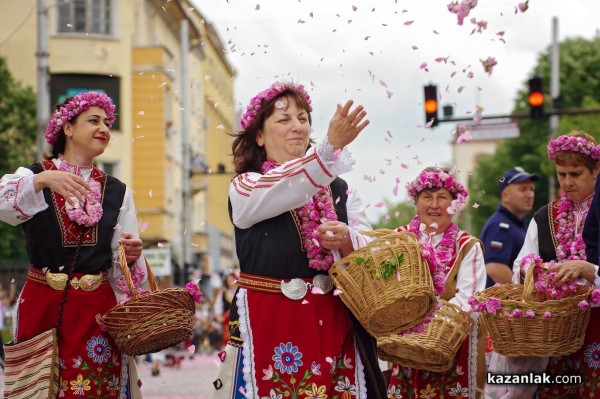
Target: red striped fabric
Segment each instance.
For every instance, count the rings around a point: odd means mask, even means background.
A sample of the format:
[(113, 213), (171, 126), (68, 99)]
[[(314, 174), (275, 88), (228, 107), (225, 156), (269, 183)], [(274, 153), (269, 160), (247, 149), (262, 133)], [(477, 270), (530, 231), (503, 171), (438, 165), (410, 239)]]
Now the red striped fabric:
[(59, 376), (58, 369), (58, 351), (56, 329), (50, 329), (28, 340), (16, 344), (11, 342), (5, 346), (5, 380), (4, 399), (55, 399), (58, 393)]

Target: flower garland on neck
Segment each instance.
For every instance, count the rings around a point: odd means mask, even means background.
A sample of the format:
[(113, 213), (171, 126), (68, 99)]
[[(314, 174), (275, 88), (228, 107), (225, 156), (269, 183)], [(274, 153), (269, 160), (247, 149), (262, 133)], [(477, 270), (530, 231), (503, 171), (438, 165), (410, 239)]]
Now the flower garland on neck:
[[(334, 261), (331, 251), (322, 247), (318, 233), (316, 230), (319, 225), (328, 221), (337, 221), (338, 219), (334, 208), (333, 199), (326, 188), (322, 188), (303, 206), (294, 210), (296, 213), (301, 223), (300, 230), (304, 247), (307, 253), (308, 262), (310, 267), (317, 270), (328, 270)], [(271, 161), (265, 161), (261, 168), (261, 173), (263, 174), (281, 165)]]
[[(421, 243), (422, 249), (421, 256), (429, 265), (432, 276), (436, 295), (441, 295), (444, 291), (445, 279), (446, 273), (449, 267), (454, 254), (456, 239), (459, 229), (455, 223), (451, 223), (449, 227), (445, 230), (442, 238), (438, 245), (435, 247), (428, 242)], [(426, 226), (421, 221), (418, 215), (411, 220), (408, 226), (408, 230), (416, 235), (420, 242)]]
[(593, 196), (590, 196), (582, 201), (586, 201), (586, 205), (582, 211), (581, 217), (581, 221), (577, 227), (576, 219), (576, 206), (575, 202), (564, 195), (559, 199), (558, 210), (558, 215), (556, 219), (558, 223), (558, 227), (555, 232), (555, 239), (557, 240), (556, 257), (557, 263), (567, 260), (573, 260), (586, 259), (585, 244), (582, 237), (583, 225), (590, 207)]
[[(66, 209), (68, 218), (79, 225), (90, 227), (96, 224), (102, 216), (103, 212), (101, 200), (101, 187), (100, 183), (91, 178), (88, 183), (92, 188), (91, 196), (88, 197), (86, 201), (82, 202), (79, 201), (74, 197), (77, 204), (73, 207), (70, 203), (66, 202)], [(75, 174), (81, 176), (78, 172), (83, 168), (68, 162), (61, 156), (59, 170)]]

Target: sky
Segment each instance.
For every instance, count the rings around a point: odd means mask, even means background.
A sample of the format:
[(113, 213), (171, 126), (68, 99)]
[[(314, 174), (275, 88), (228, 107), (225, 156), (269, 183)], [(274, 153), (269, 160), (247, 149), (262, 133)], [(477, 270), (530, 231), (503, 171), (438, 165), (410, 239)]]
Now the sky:
[[(520, 0), (480, 0), (460, 26), (456, 15), (448, 11), (448, 0), (197, 0), (193, 0), (198, 10), (217, 30), (226, 48), (226, 56), (236, 71), (234, 97), (236, 107), (243, 110), (252, 97), (278, 80), (292, 80), (307, 86), (312, 98), (313, 136), (317, 141), (324, 138), (336, 105), (350, 99), (367, 109), (370, 124), (349, 147), (356, 162), (353, 171), (341, 176), (356, 189), (365, 204), (368, 218), (373, 222), (386, 213), (385, 201), (396, 203), (407, 199), (403, 184), (413, 179), (426, 166), (435, 165), (452, 166), (451, 142), (456, 124), (442, 123), (435, 128), (426, 128), (423, 107), (423, 85), (437, 84), (440, 105), (453, 104), (455, 116), (474, 116), (478, 106), (483, 108), (482, 116), (511, 113), (518, 90), (524, 90), (539, 56), (552, 42), (552, 17), (559, 19), (559, 40), (575, 37), (594, 38), (600, 29), (600, 0), (530, 0), (526, 12), (516, 11)], [(490, 73), (485, 72), (481, 61), (493, 56), (497, 62)], [(487, 22), (486, 28), (478, 32), (478, 20)]]

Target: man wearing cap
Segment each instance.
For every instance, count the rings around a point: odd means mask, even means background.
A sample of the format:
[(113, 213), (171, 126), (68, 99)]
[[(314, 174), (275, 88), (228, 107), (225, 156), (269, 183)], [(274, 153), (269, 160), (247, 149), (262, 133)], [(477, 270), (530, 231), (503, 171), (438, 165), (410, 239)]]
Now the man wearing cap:
[(501, 203), (494, 214), (486, 221), (480, 237), (485, 247), (484, 257), (486, 265), (487, 277), (486, 287), (492, 286), (496, 283), (512, 283), (512, 266), (524, 242), (527, 229), (527, 222), (525, 215), (532, 210), (534, 199), (534, 182), (539, 179), (539, 175), (527, 173), (522, 167), (514, 167), (506, 172), (500, 182), (500, 189)]

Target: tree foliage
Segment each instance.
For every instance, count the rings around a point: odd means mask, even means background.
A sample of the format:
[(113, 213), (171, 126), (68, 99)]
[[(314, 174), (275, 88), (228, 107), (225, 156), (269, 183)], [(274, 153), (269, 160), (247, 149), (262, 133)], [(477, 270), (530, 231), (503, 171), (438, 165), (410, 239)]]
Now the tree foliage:
[(373, 224), (374, 229), (384, 228), (385, 229), (394, 229), (409, 223), (416, 213), (416, 209), (414, 203), (410, 201), (404, 201), (395, 205), (387, 204), (388, 212), (379, 218), (378, 222)]
[[(0, 157), (0, 176), (15, 171), (19, 166), (30, 165), (35, 158), (36, 150), (36, 98), (32, 88), (24, 87), (21, 83), (14, 80), (9, 71), (5, 60), (0, 57), (0, 147), (3, 153)], [(12, 258), (23, 258), (25, 253), (25, 242), (21, 227), (13, 227), (5, 223), (0, 223), (0, 259), (4, 260)]]
[[(478, 164), (469, 184), (471, 202), (479, 205), (477, 209), (471, 207), (467, 208), (471, 213), (472, 226), (471, 233), (478, 235), (486, 220), (495, 210), (499, 201), (499, 181), (505, 171), (515, 166), (521, 166), (530, 173), (540, 174), (540, 180), (536, 182), (534, 211), (549, 201), (549, 181), (555, 174), (554, 164), (547, 159), (547, 145), (550, 138), (550, 128), (548, 120), (536, 121), (525, 119), (520, 121), (520, 137), (503, 141), (497, 148), (494, 154), (481, 156), (478, 160)], [(600, 38), (589, 40), (580, 38), (566, 40), (560, 43), (560, 72), (559, 76), (561, 97), (565, 109), (582, 108), (600, 108), (600, 51)], [(600, 136), (600, 116), (596, 114), (561, 116), (558, 128), (558, 134), (564, 134), (574, 130), (583, 130), (591, 134), (598, 140)], [(538, 63), (530, 75), (538, 75), (543, 79), (545, 92), (549, 93), (551, 51), (550, 47), (538, 56)], [(513, 112), (528, 112), (527, 98), (528, 88), (526, 80), (517, 95)], [(545, 108), (551, 108), (552, 99), (546, 94)], [(559, 191), (557, 182), (554, 186), (554, 196)]]

